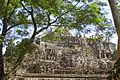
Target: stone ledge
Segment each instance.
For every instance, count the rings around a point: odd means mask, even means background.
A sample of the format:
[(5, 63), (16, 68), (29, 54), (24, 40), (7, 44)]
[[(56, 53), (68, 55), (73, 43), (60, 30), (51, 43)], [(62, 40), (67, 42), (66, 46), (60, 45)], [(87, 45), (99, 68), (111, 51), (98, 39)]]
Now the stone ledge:
[(103, 74), (99, 75), (100, 74), (96, 75), (86, 75), (82, 74), (84, 75), (71, 74), (41, 74), (37, 73), (31, 74), (33, 73), (28, 73), (23, 75), (21, 76), (22, 75), (18, 75), (14, 76), (17, 77), (30, 78), (94, 78), (105, 79), (109, 76), (107, 75), (101, 75)]

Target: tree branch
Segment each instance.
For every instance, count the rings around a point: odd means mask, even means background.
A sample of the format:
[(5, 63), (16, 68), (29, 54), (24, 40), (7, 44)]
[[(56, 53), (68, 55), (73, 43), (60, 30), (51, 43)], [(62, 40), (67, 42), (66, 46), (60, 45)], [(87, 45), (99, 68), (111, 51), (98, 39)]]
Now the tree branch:
[[(22, 22), (24, 23), (19, 23), (12, 25), (8, 28), (7, 27), (7, 31), (8, 31), (13, 28), (23, 24), (23, 25), (27, 23)], [(31, 22), (26, 22), (29, 24), (34, 24)]]
[(17, 7), (17, 4), (11, 12), (8, 18), (8, 23), (11, 17), (14, 12), (14, 11)]
[(3, 28), (1, 36), (2, 34), (3, 38), (3, 40), (7, 32), (8, 22), (7, 13), (8, 15), (8, 9), (10, 2), (10, 0), (8, 0), (6, 6), (4, 14), (3, 23)]
[(34, 31), (31, 37), (32, 40), (34, 40), (36, 35), (37, 30), (37, 26), (34, 16), (34, 11), (32, 6), (31, 5), (31, 10), (32, 10), (30, 14), (31, 16), (34, 27)]
[[(42, 28), (36, 32), (36, 36), (38, 34), (49, 27), (50, 26), (52, 25), (50, 24), (56, 23), (54, 22), (58, 22), (56, 21), (64, 15), (67, 14), (70, 10), (69, 8), (69, 10), (59, 16), (53, 21), (48, 24), (47, 25), (47, 26)], [(79, 2), (75, 4), (77, 5), (73, 6), (72, 10), (73, 9), (77, 6), (80, 1), (77, 1)], [(47, 18), (49, 19), (49, 17)], [(48, 21), (49, 21), (50, 20), (48, 20)]]
[(29, 13), (31, 13), (31, 11), (30, 11), (26, 8), (22, 2), (21, 0), (20, 2), (21, 4), (25, 10)]
[(7, 73), (4, 75), (7, 76), (17, 68), (21, 63), (23, 59), (23, 57), (22, 59), (19, 55), (19, 57), (15, 63), (15, 64), (11, 70)]
[[(48, 28), (52, 23), (50, 23), (50, 19), (51, 21), (50, 17), (51, 13), (50, 13), (46, 16), (48, 17), (47, 26), (48, 27), (44, 27), (37, 31), (36, 34), (36, 35), (40, 33), (42, 31)], [(55, 22), (56, 22), (56, 21), (55, 20)]]
[(22, 2), (23, 1), (20, 2), (24, 9), (29, 13), (30, 13), (34, 27), (34, 31), (31, 37), (32, 42), (33, 41), (35, 37), (37, 29), (37, 25), (34, 17), (34, 11), (32, 5), (31, 7), (31, 11), (30, 11), (26, 8)]
[(22, 23), (18, 23), (13, 25), (8, 28), (7, 27), (7, 31), (8, 31), (16, 26), (22, 25), (20, 24)]
[(50, 23), (47, 24), (47, 26), (42, 28), (36, 32), (36, 36), (38, 34), (49, 27), (50, 26), (52, 26), (50, 25), (56, 22), (57, 22), (58, 19), (70, 11), (66, 11), (66, 12), (57, 17), (55, 20)]

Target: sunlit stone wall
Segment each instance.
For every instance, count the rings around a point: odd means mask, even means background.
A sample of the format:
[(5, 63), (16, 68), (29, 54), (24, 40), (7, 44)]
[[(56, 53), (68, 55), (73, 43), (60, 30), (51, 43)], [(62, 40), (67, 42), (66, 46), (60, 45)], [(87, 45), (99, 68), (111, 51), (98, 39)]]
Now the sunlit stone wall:
[(103, 41), (91, 42), (87, 42), (89, 41), (85, 38), (69, 36), (61, 36), (62, 40), (60, 41), (52, 41), (54, 42), (49, 41), (45, 42), (41, 40), (38, 38), (35, 42), (35, 43), (37, 47), (36, 51), (32, 54), (26, 54), (24, 59), (21, 65), (17, 71), (16, 70), (16, 74), (24, 75), (24, 74), (28, 73), (32, 73), (49, 74), (87, 74), (107, 74), (107, 71), (112, 67), (111, 64), (111, 54), (114, 54), (115, 50), (115, 44), (109, 43)]

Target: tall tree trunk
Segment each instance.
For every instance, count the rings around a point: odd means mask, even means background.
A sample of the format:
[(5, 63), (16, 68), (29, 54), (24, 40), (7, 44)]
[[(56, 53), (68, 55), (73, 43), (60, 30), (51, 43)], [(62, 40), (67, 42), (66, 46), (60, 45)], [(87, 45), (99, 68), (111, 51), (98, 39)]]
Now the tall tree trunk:
[(8, 0), (6, 6), (4, 14), (3, 25), (2, 33), (0, 39), (3, 40), (0, 44), (0, 80), (4, 80), (5, 77), (4, 72), (4, 60), (3, 55), (2, 52), (3, 54), (2, 50), (3, 46), (3, 42), (7, 32), (7, 29), (8, 25), (7, 24), (8, 20), (7, 15), (8, 15), (8, 11), (10, 0)]
[(116, 4), (116, 0), (108, 0), (112, 13), (115, 26), (118, 38), (118, 44), (117, 48), (116, 59), (120, 58), (120, 21), (118, 11)]
[(3, 28), (2, 33), (0, 38), (2, 41), (0, 44), (0, 80), (4, 80), (4, 76), (5, 78), (4, 73), (4, 63), (3, 52), (2, 47), (3, 49), (3, 43), (5, 36), (7, 32), (7, 18), (4, 18), (3, 23)]
[(0, 47), (0, 80), (4, 80), (4, 62), (2, 54), (2, 48), (3, 46), (1, 42)]

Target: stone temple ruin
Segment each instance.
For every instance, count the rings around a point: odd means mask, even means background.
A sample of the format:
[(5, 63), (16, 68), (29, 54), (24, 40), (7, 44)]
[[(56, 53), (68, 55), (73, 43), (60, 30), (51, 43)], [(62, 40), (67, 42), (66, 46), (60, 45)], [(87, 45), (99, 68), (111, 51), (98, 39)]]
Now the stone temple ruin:
[[(43, 75), (48, 74), (48, 75), (61, 74), (70, 74), (83, 75), (81, 74), (87, 75), (102, 74), (106, 75), (108, 70), (112, 68), (111, 59), (112, 59), (111, 55), (114, 54), (116, 45), (112, 43), (110, 43), (103, 41), (90, 42), (85, 38), (81, 37), (67, 36), (61, 36), (61, 40), (53, 41), (52, 42), (48, 40), (49, 41), (44, 42), (44, 41), (38, 38), (35, 42), (36, 46), (38, 46), (36, 50), (33, 54), (26, 54), (21, 66), (20, 66), (18, 71), (16, 71), (16, 75), (24, 75), (29, 73), (34, 74), (39, 74)], [(34, 79), (37, 80), (44, 80), (42, 79)], [(70, 79), (73, 80), (80, 80), (78, 79)], [(24, 79), (27, 80), (33, 80), (31, 79)], [(49, 80), (51, 79), (46, 79)], [(52, 78), (51, 80), (53, 80)], [(69, 80), (68, 78), (67, 80)], [(92, 78), (91, 80), (93, 80)]]

